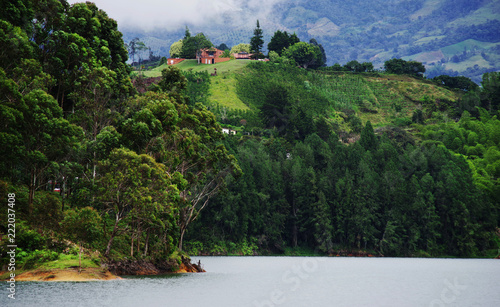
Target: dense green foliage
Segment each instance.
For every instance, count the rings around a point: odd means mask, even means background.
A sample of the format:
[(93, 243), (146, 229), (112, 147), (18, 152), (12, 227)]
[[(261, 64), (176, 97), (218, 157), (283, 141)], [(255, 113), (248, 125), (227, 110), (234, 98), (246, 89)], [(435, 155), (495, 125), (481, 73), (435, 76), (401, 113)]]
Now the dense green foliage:
[(401, 59), (392, 59), (384, 62), (384, 67), (385, 71), (389, 73), (400, 74), (405, 74), (417, 76), (422, 76), (425, 72), (425, 68), (421, 63), (413, 61), (405, 61)]
[[(488, 195), (473, 183), (473, 175), (465, 159), (452, 153), (444, 146), (431, 143), (401, 148), (386, 137), (377, 140), (368, 123), (361, 135), (361, 141), (353, 146), (342, 146), (335, 140), (324, 141), (315, 134), (310, 135), (302, 142), (298, 142), (288, 150), (277, 140), (262, 141), (254, 140), (239, 144), (232, 144), (244, 173), (241, 180), (228, 179), (232, 186), (228, 193), (217, 197), (198, 225), (199, 229), (192, 237), (206, 243), (215, 243), (219, 241), (256, 242), (260, 249), (275, 252), (283, 252), (286, 246), (306, 246), (329, 254), (340, 250), (367, 249), (389, 256), (441, 255), (468, 256), (484, 255), (485, 250), (496, 248), (491, 231), (498, 222), (498, 208)], [(213, 235), (205, 238), (202, 233)]]
[(325, 64), (324, 59), (323, 53), (318, 45), (310, 44), (304, 42), (300, 42), (290, 46), (283, 51), (283, 56), (293, 59), (299, 65), (304, 68), (312, 68), (312, 69), (320, 67)]
[(179, 57), (188, 59), (192, 59), (196, 58), (197, 54), (200, 50), (205, 48), (209, 48), (213, 46), (209, 39), (202, 33), (198, 33), (194, 36), (191, 36), (189, 29), (186, 26), (186, 31), (182, 43), (180, 54), (178, 54)]
[[(207, 73), (185, 73), (173, 67), (164, 70), (158, 84), (151, 87), (152, 91), (138, 96), (132, 86), (125, 45), (115, 22), (91, 2), (69, 5), (64, 1), (29, 2), (36, 16), (27, 21), (21, 18), (0, 20), (0, 41), (12, 46), (0, 53), (0, 140), (2, 159), (0, 163), (0, 198), (5, 204), (8, 193), (16, 193), (16, 232), (20, 267), (29, 268), (40, 262), (58, 259), (58, 255), (76, 244), (99, 252), (110, 260), (126, 256), (154, 260), (167, 258), (182, 248), (183, 236), (188, 226), (216, 193), (223, 188), (225, 175), (238, 176), (239, 168), (235, 159), (223, 146), (221, 129), (214, 116), (201, 104), (206, 101), (209, 82)], [(26, 11), (22, 1), (9, 6), (10, 11)], [(141, 48), (140, 40), (134, 40), (135, 52)], [(7, 209), (0, 213), (1, 220), (6, 220)], [(6, 225), (2, 224), (0, 232), (6, 234)], [(183, 46), (190, 46), (189, 39)]]
[(274, 34), (267, 46), (269, 52), (273, 51), (275, 52), (280, 56), (281, 56), (283, 51), (290, 46), (295, 44), (296, 43), (301, 42), (295, 33), (290, 35), (285, 31), (283, 32), (279, 30), (274, 33)]

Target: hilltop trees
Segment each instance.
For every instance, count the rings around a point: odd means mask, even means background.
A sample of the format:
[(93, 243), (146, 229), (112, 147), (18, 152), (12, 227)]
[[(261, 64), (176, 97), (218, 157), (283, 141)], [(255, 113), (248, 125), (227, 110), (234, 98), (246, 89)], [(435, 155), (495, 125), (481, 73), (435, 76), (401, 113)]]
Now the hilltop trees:
[(182, 39), (178, 41), (173, 43), (170, 48), (169, 53), (171, 58), (179, 58), (182, 52), (183, 41)]
[(194, 36), (191, 36), (189, 29), (186, 27), (185, 35), (182, 41), (182, 46), (181, 51), (179, 56), (183, 58), (190, 59), (194, 59), (200, 50), (205, 48), (209, 48), (213, 46), (209, 39), (202, 33), (199, 33)]
[(319, 46), (303, 42), (299, 42), (285, 49), (283, 53), (283, 56), (293, 59), (300, 66), (304, 68), (316, 68), (320, 67), (324, 65), (323, 55)]
[(386, 72), (396, 74), (405, 74), (412, 75), (418, 77), (422, 77), (426, 70), (423, 64), (419, 62), (413, 61), (407, 61), (400, 59), (392, 59), (384, 62), (384, 68)]
[[(135, 62), (135, 56), (139, 53), (147, 49), (146, 45), (137, 37), (132, 40), (131, 40), (127, 46), (128, 51), (132, 58), (132, 64), (136, 63)], [(139, 57), (139, 62), (140, 64), (141, 60)]]
[(326, 66), (327, 58), (326, 53), (322, 45), (318, 43), (316, 39), (315, 38), (311, 38), (313, 39), (310, 39), (309, 43), (314, 46), (318, 46), (322, 55), (322, 65), (320, 66)]
[(372, 72), (374, 69), (373, 64), (369, 62), (367, 62), (359, 63), (358, 61), (354, 60), (352, 60), (345, 64), (343, 67), (345, 70), (355, 72)]
[(251, 46), (250, 45), (250, 44), (241, 43), (237, 45), (236, 45), (231, 48), (231, 54), (235, 53), (239, 53), (243, 52), (250, 53)]
[(471, 80), (471, 79), (461, 76), (453, 77), (445, 75), (439, 75), (441, 76), (434, 77), (432, 80), (438, 83), (451, 88), (459, 89), (465, 92), (476, 90), (478, 89), (478, 85)]
[(294, 44), (300, 42), (300, 40), (295, 33), (290, 35), (285, 31), (283, 32), (279, 30), (274, 33), (274, 34), (267, 46), (269, 52), (273, 51), (276, 52), (280, 57), (285, 49)]

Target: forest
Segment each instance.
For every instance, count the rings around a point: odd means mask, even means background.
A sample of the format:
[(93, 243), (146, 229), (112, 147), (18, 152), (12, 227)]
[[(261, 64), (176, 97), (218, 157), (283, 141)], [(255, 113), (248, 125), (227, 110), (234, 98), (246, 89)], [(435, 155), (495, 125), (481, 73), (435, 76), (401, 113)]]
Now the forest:
[[(55, 260), (62, 254), (84, 252), (98, 264), (101, 260), (118, 260), (124, 257), (148, 259), (152, 261), (171, 259), (173, 267), (178, 264), (184, 235), (188, 226), (199, 214), (199, 208), (207, 205), (208, 199), (225, 185), (223, 179), (227, 174), (236, 175), (241, 172), (235, 159), (221, 143), (223, 136), (214, 115), (201, 106), (188, 103), (188, 98), (184, 93), (189, 80), (177, 69), (166, 70), (156, 90), (139, 95), (132, 83), (127, 51), (116, 23), (91, 2), (68, 5), (65, 1), (51, 0), (36, 2), (12, 2), (8, 10), (2, 11), (0, 38), (4, 47), (0, 56), (1, 129), (0, 198), (6, 204), (8, 195), (15, 195), (15, 208), (5, 209), (0, 214), (2, 221), (15, 220), (15, 239), (19, 269), (28, 269), (44, 261)], [(2, 223), (1, 233), (7, 238), (7, 223)], [(2, 253), (2, 265), (8, 261), (7, 255)]]
[[(500, 193), (498, 175), (499, 160), (500, 122), (497, 117), (499, 74), (485, 74), (482, 88), (465, 93), (458, 88), (456, 101), (436, 100), (425, 97), (414, 105), (409, 117), (400, 114), (390, 124), (380, 124), (375, 130), (370, 121), (361, 124), (362, 113), (381, 112), (387, 102), (376, 91), (377, 101), (366, 102), (370, 86), (364, 91), (368, 79), (355, 74), (345, 80), (335, 74), (330, 76), (281, 64), (254, 63), (247, 66), (246, 71), (238, 76), (237, 91), (242, 100), (254, 108), (259, 118), (245, 123), (242, 137), (231, 136), (225, 139), (225, 146), (237, 159), (243, 173), (241, 178), (228, 177), (228, 190), (216, 196), (189, 234), (191, 253), (226, 254), (242, 248), (251, 254), (256, 251), (272, 254), (323, 253), (332, 254), (362, 250), (385, 256), (495, 256), (498, 252), (498, 232)], [(344, 92), (333, 96), (329, 90), (335, 84)], [(390, 108), (408, 107), (396, 104)]]
[[(387, 61), (385, 71), (374, 72), (369, 65), (358, 71), (354, 62), (342, 69), (302, 65), (294, 53), (299, 47), (314, 50), (314, 63), (324, 63), (319, 46), (298, 42), (266, 62), (255, 61), (235, 73), (214, 77), (202, 72), (183, 71), (169, 65), (157, 82), (149, 85), (126, 64), (128, 53), (115, 21), (91, 2), (69, 5), (63, 0), (13, 2), (0, 13), (0, 42), (4, 47), (0, 53), (0, 202), (10, 205), (9, 195), (15, 194), (15, 238), (17, 259), (20, 269), (29, 269), (48, 261), (80, 253), (96, 263), (133, 259), (178, 264), (180, 255), (271, 255), (367, 253), (380, 256), (461, 257), (498, 257), (500, 211), (500, 73), (486, 73), (480, 88), (460, 78), (423, 79), (417, 62)], [(235, 95), (248, 106), (247, 111), (228, 110), (211, 102), (209, 90), (215, 78), (235, 78)], [(398, 97), (396, 80), (382, 83), (382, 79), (393, 80), (400, 78), (440, 94), (417, 98), (410, 93)], [(238, 135), (225, 136), (221, 126), (237, 128)], [(14, 213), (5, 209), (0, 212), (0, 220), (7, 221)], [(0, 266), (8, 263), (8, 256), (2, 252)], [(5, 237), (9, 229), (2, 222), (0, 232)], [(2, 239), (2, 251), (8, 242)]]

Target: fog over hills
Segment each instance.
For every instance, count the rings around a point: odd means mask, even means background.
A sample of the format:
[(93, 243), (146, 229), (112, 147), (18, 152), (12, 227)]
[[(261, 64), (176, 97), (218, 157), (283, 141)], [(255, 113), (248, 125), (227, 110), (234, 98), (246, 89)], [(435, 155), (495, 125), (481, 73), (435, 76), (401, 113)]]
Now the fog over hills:
[(110, 5), (104, 0), (95, 0), (97, 5), (107, 11), (111, 17), (117, 19), (126, 42), (138, 36), (158, 55), (167, 56), (171, 44), (182, 38), (186, 26), (194, 33), (203, 32), (216, 45), (224, 43), (229, 46), (249, 42), (257, 19), (259, 19), (266, 45), (276, 30), (295, 32), (303, 42), (315, 38), (325, 48), (329, 65), (336, 63), (345, 64), (348, 60), (370, 61), (380, 68), (386, 60), (394, 57), (421, 61), (427, 66), (427, 76), (433, 77), (440, 74), (465, 75), (479, 83), (482, 73), (500, 70), (500, 0), (357, 0), (353, 1), (333, 0), (282, 0), (241, 2), (233, 0), (218, 0), (207, 2), (196, 0), (159, 2), (152, 0), (141, 1), (140, 6), (127, 0), (120, 3), (120, 9)]

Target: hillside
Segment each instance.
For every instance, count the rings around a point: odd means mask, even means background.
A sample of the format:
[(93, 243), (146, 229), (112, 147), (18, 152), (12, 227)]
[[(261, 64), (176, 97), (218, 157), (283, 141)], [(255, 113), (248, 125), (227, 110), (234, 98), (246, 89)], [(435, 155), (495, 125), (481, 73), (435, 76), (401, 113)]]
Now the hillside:
[[(468, 104), (474, 96), (489, 97), (486, 89), (473, 94), (449, 89), (424, 79), (401, 75), (315, 71), (308, 71), (284, 64), (254, 62), (225, 78), (234, 81), (235, 86), (226, 88), (227, 93), (235, 94), (251, 111), (242, 112), (222, 103), (216, 108), (211, 107), (219, 122), (237, 129), (239, 134), (225, 138), (224, 146), (237, 158), (243, 172), (241, 179), (229, 176), (226, 180), (228, 190), (215, 197), (188, 234), (187, 250), (192, 254), (313, 254), (319, 251), (330, 254), (363, 253), (391, 256), (488, 255), (495, 258), (500, 237), (485, 229), (498, 223), (499, 160), (500, 128), (496, 106), (486, 111), (487, 103), (480, 102), (481, 108), (470, 108)], [(487, 231), (477, 236), (471, 232), (470, 228), (483, 229)], [(211, 87), (220, 87), (213, 77)]]
[[(463, 94), (438, 85), (431, 81), (402, 75), (376, 74), (360, 74), (345, 72), (341, 73), (311, 72), (301, 71), (298, 80), (290, 80), (290, 87), (294, 87), (298, 92), (299, 88), (312, 96), (318, 95), (327, 102), (326, 108), (333, 108), (336, 115), (343, 114), (347, 119), (349, 113), (354, 112), (363, 122), (370, 121), (375, 126), (384, 126), (389, 124), (406, 122), (411, 119), (413, 113), (417, 108), (421, 108), (424, 101), (443, 101), (456, 103)], [(218, 65), (223, 72), (215, 76), (210, 77), (209, 104), (226, 108), (230, 115), (235, 110), (256, 110), (261, 106), (256, 99), (248, 99), (244, 94), (238, 93), (238, 83), (241, 87), (242, 79), (254, 73), (254, 69), (244, 67), (230, 71), (223, 71), (224, 63), (209, 66), (211, 67)], [(201, 65), (196, 68), (200, 70), (206, 69), (206, 65)], [(276, 78), (283, 78), (275, 71)], [(342, 117), (336, 119), (343, 122)], [(217, 110), (213, 112), (218, 116)]]
[[(358, 74), (346, 72), (339, 73), (313, 72), (304, 72), (307, 76), (305, 82), (311, 81), (312, 89), (316, 92), (320, 92), (341, 111), (345, 104), (351, 105), (363, 122), (369, 120), (376, 126), (383, 125), (394, 122), (399, 118), (410, 118), (417, 107), (421, 105), (423, 100), (442, 100), (456, 102), (461, 95), (460, 93), (440, 86), (430, 81), (402, 75)], [(174, 66), (184, 71), (205, 72), (211, 74), (216, 70), (218, 75), (210, 77), (209, 98), (209, 105), (218, 105), (227, 109), (230, 113), (234, 110), (256, 110), (259, 106), (250, 101), (243, 102), (236, 89), (239, 78), (253, 70), (244, 68), (252, 61), (246, 60), (235, 60), (209, 65), (198, 65), (196, 60), (186, 60)], [(167, 64), (140, 73), (145, 77), (161, 77), (161, 70), (168, 66)]]
[[(273, 1), (267, 13), (260, 21), (264, 32), (265, 48), (275, 30), (284, 30), (296, 33), (303, 42), (315, 37), (325, 48), (329, 65), (336, 63), (345, 64), (348, 60), (371, 61), (378, 67), (382, 66), (384, 61), (395, 57), (423, 61), (427, 68), (427, 75), (431, 78), (440, 74), (463, 75), (479, 82), (483, 73), (500, 69), (499, 45), (500, 39), (498, 32), (500, 25), (500, 1), (496, 0), (419, 0), (415, 1), (399, 0), (370, 0), (351, 2), (336, 0), (307, 1), (299, 0), (293, 2), (283, 1)], [(255, 23), (249, 16), (256, 15), (256, 8), (246, 4), (239, 4), (239, 9), (225, 12), (217, 23), (201, 23), (189, 25), (193, 33), (203, 31), (215, 45), (225, 43), (230, 46), (250, 40)], [(170, 45), (182, 37), (183, 33), (178, 29), (174, 31), (158, 30), (147, 32), (122, 30), (126, 42), (137, 36), (144, 40), (155, 52), (166, 56)]]

